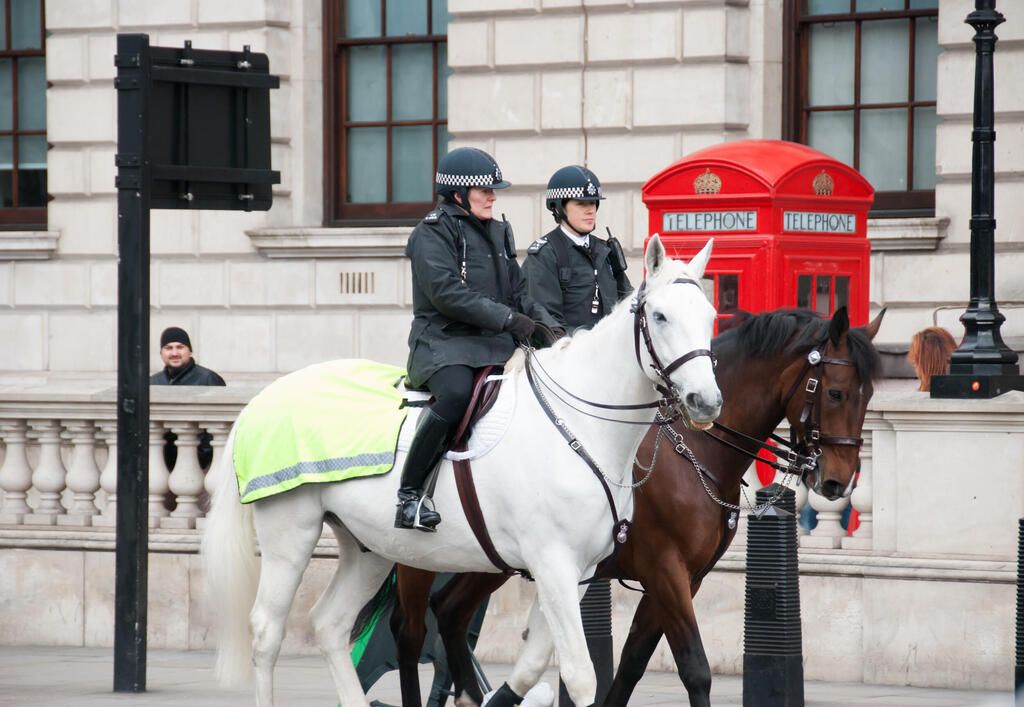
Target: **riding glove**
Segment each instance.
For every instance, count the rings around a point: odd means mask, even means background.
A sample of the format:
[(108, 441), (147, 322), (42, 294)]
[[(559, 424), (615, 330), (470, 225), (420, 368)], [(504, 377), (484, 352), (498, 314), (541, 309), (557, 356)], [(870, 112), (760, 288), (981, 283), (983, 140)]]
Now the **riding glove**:
[(517, 312), (513, 312), (505, 323), (504, 329), (512, 334), (517, 343), (529, 343), (530, 338), (534, 331), (535, 327), (534, 321), (524, 314)]

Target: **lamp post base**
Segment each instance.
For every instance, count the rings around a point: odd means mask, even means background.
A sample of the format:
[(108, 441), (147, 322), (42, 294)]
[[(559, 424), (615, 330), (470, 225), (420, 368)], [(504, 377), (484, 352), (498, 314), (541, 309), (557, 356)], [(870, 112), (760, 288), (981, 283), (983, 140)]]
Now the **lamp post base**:
[(969, 399), (990, 399), (1012, 390), (1019, 390), (1024, 391), (1024, 376), (1017, 374), (1008, 374), (998, 375), (984, 374), (976, 375), (959, 373), (959, 374), (936, 375), (931, 377), (930, 392), (930, 398)]

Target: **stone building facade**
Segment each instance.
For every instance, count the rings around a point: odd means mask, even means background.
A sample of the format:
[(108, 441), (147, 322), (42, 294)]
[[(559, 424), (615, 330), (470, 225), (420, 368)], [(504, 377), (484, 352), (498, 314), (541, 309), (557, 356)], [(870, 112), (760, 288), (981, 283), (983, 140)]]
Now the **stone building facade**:
[[(154, 211), (152, 218), (152, 362), (157, 368), (156, 337), (170, 323), (189, 329), (200, 361), (236, 379), (263, 378), (327, 358), (357, 356), (404, 363), (410, 300), (408, 266), (401, 256), (410, 221), (350, 224), (325, 217), (325, 103), (325, 11), (330, 1), (252, 2), (209, 0), (174, 2), (49, 0), (45, 5), (48, 205), (44, 230), (0, 231), (0, 370), (20, 375), (109, 377), (116, 368), (116, 201), (114, 155), (116, 147), (115, 37), (118, 32), (146, 32), (153, 45), (240, 50), (244, 44), (267, 54), (282, 87), (271, 94), (273, 165), (283, 176), (269, 213)], [(599, 217), (628, 247), (635, 281), (648, 220), (639, 190), (646, 179), (688, 153), (726, 140), (783, 137), (785, 0), (448, 0), (447, 146), (474, 145), (492, 152), (513, 185), (496, 204), (515, 226), (520, 250), (551, 225), (542, 194), (547, 177), (562, 164), (584, 163), (600, 175), (608, 196)], [(905, 343), (916, 329), (937, 322), (960, 334), (958, 318), (968, 299), (973, 30), (962, 21), (972, 7), (970, 0), (941, 0), (938, 4), (935, 157), (935, 213), (871, 220), (871, 308), (890, 307), (880, 340)], [(995, 296), (1008, 318), (1002, 333), (1010, 339), (1024, 329), (1015, 309), (1024, 303), (1021, 220), (1024, 153), (1024, 93), (1016, 89), (1024, 56), (1024, 22), (1014, 6), (1005, 6), (995, 60), (997, 261)], [(912, 0), (911, 8), (936, 5)]]

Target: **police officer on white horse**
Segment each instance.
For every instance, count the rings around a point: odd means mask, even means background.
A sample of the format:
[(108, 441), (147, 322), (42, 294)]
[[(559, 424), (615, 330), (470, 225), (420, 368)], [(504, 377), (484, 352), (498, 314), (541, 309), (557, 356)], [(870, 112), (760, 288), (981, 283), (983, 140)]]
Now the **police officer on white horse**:
[(626, 264), (622, 248), (613, 236), (605, 240), (594, 235), (597, 211), (603, 196), (598, 178), (592, 171), (582, 166), (572, 165), (557, 170), (549, 180), (545, 196), (547, 206), (559, 226), (530, 245), (523, 269), (528, 285), (528, 294), (547, 309), (559, 322), (560, 326), (571, 333), (581, 327), (591, 327), (601, 318), (609, 313), (618, 301), (633, 291), (626, 273)]
[(405, 253), (411, 259), (414, 318), (409, 337), (408, 384), (429, 389), (436, 401), (422, 415), (403, 468), (394, 527), (434, 531), (441, 519), (439, 514), (421, 501), (424, 482), (443, 454), (470, 401), (475, 369), (490, 365), (503, 365), (514, 352), (516, 344), (529, 342), (538, 321), (553, 329), (559, 323), (529, 296), (516, 257), (512, 229), (507, 221), (492, 218), (495, 190), (508, 187), (494, 158), (480, 149), (464, 147), (453, 150), (440, 160), (436, 175), (436, 192), (444, 200), (416, 226), (409, 238)]

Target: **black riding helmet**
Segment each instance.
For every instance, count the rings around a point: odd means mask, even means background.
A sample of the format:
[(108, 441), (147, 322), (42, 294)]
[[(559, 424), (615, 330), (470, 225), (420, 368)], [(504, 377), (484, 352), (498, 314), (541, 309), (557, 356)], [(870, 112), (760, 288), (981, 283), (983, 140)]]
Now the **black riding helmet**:
[(487, 187), (495, 189), (505, 188), (511, 186), (510, 182), (503, 180), (501, 171), (493, 157), (479, 148), (461, 147), (453, 150), (444, 156), (439, 162), (435, 178), (435, 192), (446, 200), (453, 201), (453, 194), (459, 194), (464, 207), (468, 208), (468, 187)]
[(552, 175), (548, 182), (545, 196), (547, 209), (551, 211), (556, 222), (560, 223), (566, 219), (564, 207), (567, 200), (572, 199), (583, 201), (594, 201), (599, 208), (599, 202), (605, 198), (602, 194), (600, 182), (596, 175), (588, 168), (577, 165), (562, 167)]

